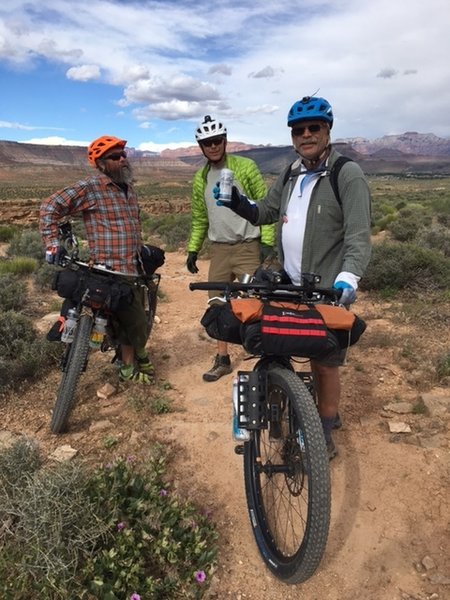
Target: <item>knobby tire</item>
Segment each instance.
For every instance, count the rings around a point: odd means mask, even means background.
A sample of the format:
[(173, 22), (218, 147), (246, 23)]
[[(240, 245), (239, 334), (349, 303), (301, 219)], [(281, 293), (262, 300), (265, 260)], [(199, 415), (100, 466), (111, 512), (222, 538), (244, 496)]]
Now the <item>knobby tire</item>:
[(281, 418), (267, 429), (256, 430), (249, 441), (244, 444), (244, 473), (246, 494), (250, 520), (257, 545), (264, 561), (276, 577), (288, 584), (299, 584), (311, 577), (319, 566), (325, 550), (329, 530), (331, 501), (329, 461), (320, 420), (313, 398), (305, 385), (295, 373), (283, 368), (276, 367), (267, 371), (267, 400), (270, 405), (278, 407)]
[(85, 368), (86, 363), (89, 350), (89, 342), (93, 321), (91, 315), (83, 314), (79, 320), (75, 334), (69, 353), (61, 381), (58, 390), (55, 404), (52, 415), (50, 427), (52, 432), (56, 434), (64, 432), (67, 428), (67, 423), (71, 412), (75, 404), (75, 396), (76, 390), (81, 374)]

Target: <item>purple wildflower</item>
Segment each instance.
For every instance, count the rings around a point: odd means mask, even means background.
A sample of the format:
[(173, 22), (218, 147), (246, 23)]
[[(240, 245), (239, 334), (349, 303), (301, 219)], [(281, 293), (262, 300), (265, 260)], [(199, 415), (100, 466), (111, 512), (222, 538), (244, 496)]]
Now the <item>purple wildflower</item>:
[(141, 596), (135, 592), (131, 595), (130, 600), (141, 600)]
[(197, 583), (201, 584), (202, 583), (206, 580), (206, 575), (204, 571), (202, 570), (198, 571), (197, 570), (194, 574), (195, 580), (196, 578)]
[(165, 489), (161, 489), (159, 493), (160, 496), (164, 497), (168, 495), (168, 491)]
[(125, 523), (123, 522), (119, 522), (117, 525), (117, 529), (118, 531), (122, 531), (125, 527)]
[(127, 458), (127, 463), (132, 464), (130, 463), (134, 463), (136, 459), (135, 460), (135, 456), (131, 455), (130, 454)]

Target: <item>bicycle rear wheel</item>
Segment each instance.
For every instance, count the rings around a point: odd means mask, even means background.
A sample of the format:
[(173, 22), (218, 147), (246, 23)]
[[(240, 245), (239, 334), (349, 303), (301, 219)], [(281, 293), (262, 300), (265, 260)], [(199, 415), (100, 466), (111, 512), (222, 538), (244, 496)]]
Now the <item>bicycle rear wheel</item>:
[(93, 321), (92, 316), (84, 314), (80, 317), (73, 342), (72, 342), (64, 369), (63, 375), (58, 389), (57, 396), (52, 414), (50, 428), (52, 432), (56, 434), (63, 433), (67, 428), (67, 423), (71, 412), (75, 404), (75, 393), (81, 374), (85, 370), (89, 348), (89, 342)]
[(258, 547), (263, 559), (271, 571), (280, 579), (289, 584), (300, 583), (312, 576), (318, 567), (325, 550), (329, 527), (331, 502), (329, 464), (321, 423), (311, 394), (296, 374), (284, 368), (276, 367), (267, 371), (267, 392), (266, 396), (269, 419), (269, 429), (255, 430), (249, 442), (244, 444), (244, 471), (246, 494), (251, 524)]

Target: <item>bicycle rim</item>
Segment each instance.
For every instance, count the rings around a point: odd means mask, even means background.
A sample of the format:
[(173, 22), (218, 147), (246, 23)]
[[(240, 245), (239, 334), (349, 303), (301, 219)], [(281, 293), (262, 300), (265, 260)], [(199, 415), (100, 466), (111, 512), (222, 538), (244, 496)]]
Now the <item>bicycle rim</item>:
[(276, 576), (287, 583), (300, 583), (313, 575), (319, 565), (326, 547), (330, 518), (330, 487), (329, 462), (319, 416), (310, 393), (302, 381), (292, 372), (279, 367), (268, 371), (267, 399), (273, 421), (269, 423), (269, 428), (255, 431), (250, 441), (244, 445), (244, 474), (247, 500), (251, 524), (258, 547), (265, 563)]
[(85, 368), (86, 363), (89, 350), (89, 339), (93, 321), (91, 315), (82, 315), (80, 318), (64, 371), (58, 390), (54, 408), (52, 414), (50, 428), (52, 432), (57, 434), (64, 432), (67, 428), (68, 419), (75, 404), (75, 396), (76, 390), (81, 374)]

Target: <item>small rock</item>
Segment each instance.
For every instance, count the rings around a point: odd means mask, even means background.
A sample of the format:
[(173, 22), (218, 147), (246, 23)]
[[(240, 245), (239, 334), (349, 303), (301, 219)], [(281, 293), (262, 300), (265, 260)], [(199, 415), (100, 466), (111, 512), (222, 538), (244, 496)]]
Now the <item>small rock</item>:
[(422, 564), (425, 568), (428, 571), (437, 567), (434, 561), (431, 557), (427, 555), (427, 556), (424, 557), (421, 562)]
[(397, 402), (393, 403), (389, 403), (382, 408), (386, 411), (390, 411), (399, 414), (408, 414), (413, 412), (413, 406), (408, 402)]
[(56, 448), (49, 456), (49, 458), (55, 460), (59, 462), (64, 462), (70, 460), (75, 457), (79, 450), (74, 449), (69, 445), (63, 445)]
[(450, 584), (450, 577), (447, 577), (437, 573), (429, 575), (428, 580), (432, 583), (436, 585), (444, 585), (449, 586)]
[(103, 420), (93, 423), (89, 428), (89, 432), (102, 431), (108, 429), (112, 427), (112, 423), (108, 420)]
[(429, 415), (432, 417), (441, 417), (450, 416), (450, 396), (442, 396), (431, 393), (424, 393), (421, 397)]
[(161, 322), (160, 316), (159, 318), (156, 314), (154, 317), (154, 323), (158, 324), (162, 323)]
[(98, 389), (96, 393), (98, 398), (103, 399), (107, 399), (115, 393), (116, 393), (116, 387), (110, 384), (111, 383), (106, 383), (99, 389)]
[(387, 424), (389, 425), (389, 429), (391, 433), (408, 433), (412, 432), (410, 427), (407, 423), (394, 421), (391, 421)]

